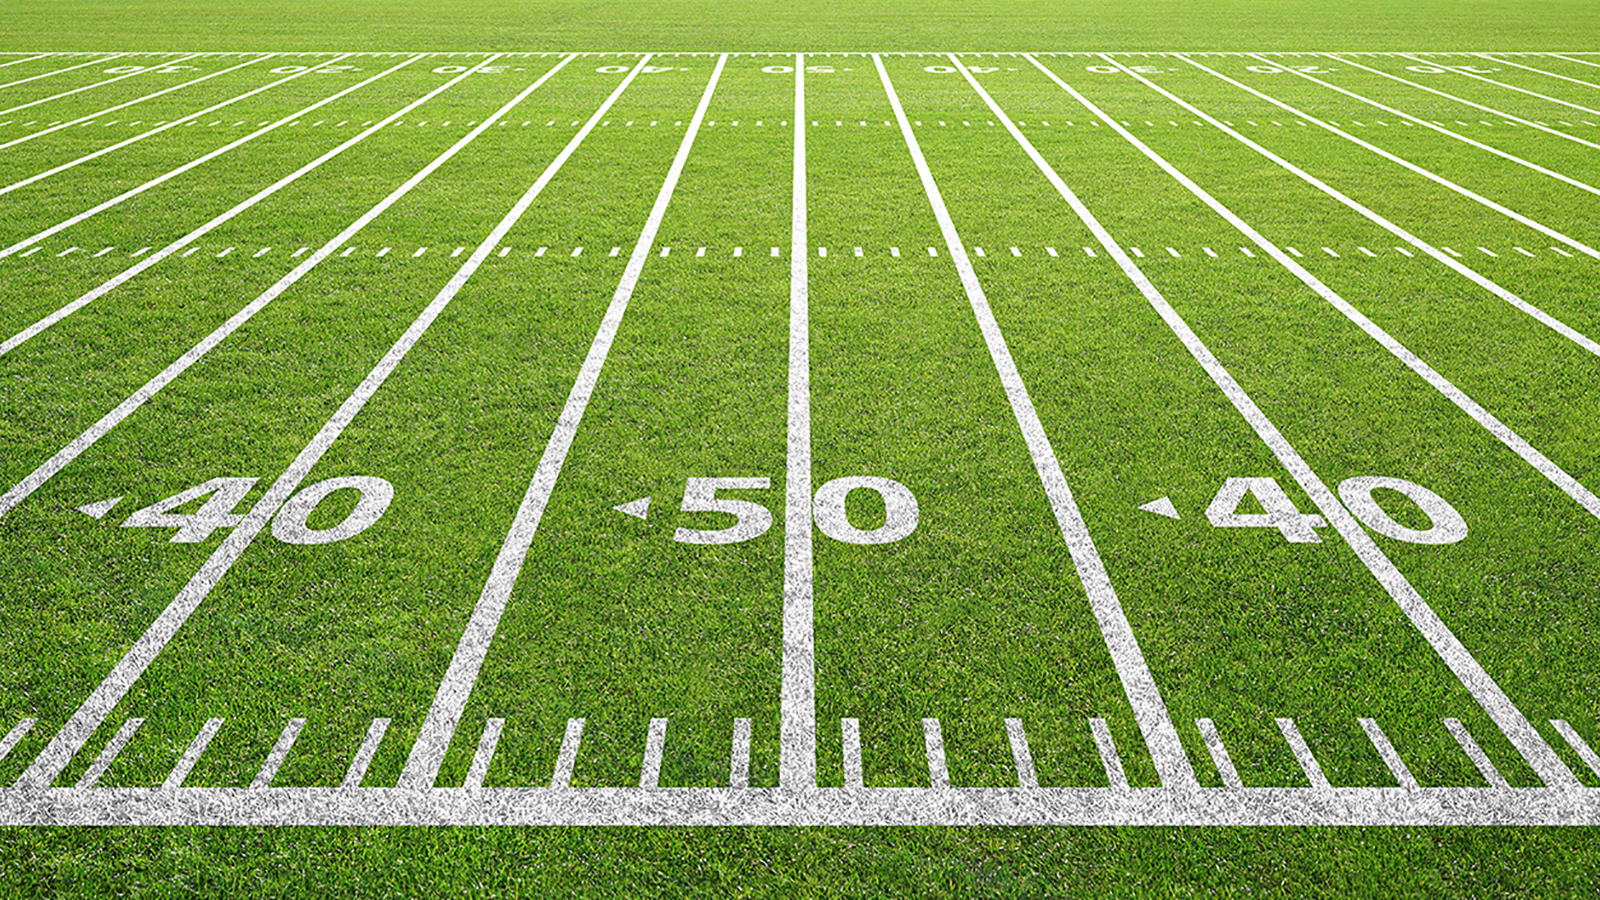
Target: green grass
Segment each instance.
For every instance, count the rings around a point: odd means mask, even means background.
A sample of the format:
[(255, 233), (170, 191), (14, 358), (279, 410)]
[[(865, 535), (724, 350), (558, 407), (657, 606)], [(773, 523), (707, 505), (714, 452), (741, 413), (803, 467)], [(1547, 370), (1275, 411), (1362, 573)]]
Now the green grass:
[[(775, 785), (782, 600), (793, 82), (769, 58), (731, 57), (686, 166), (647, 263), (439, 778), (459, 785), (487, 718), (507, 719), (488, 785), (547, 784), (568, 717), (587, 718), (576, 786), (636, 784), (649, 718), (670, 718), (663, 785), (723, 785), (734, 718), (755, 720), (751, 784)], [(1513, 785), (1536, 785), (1534, 773), (1331, 528), (1318, 544), (1289, 544), (1273, 529), (1213, 529), (1203, 511), (1227, 476), (1275, 476), (1302, 511), (1313, 506), (1174, 335), (1081, 223), (960, 75), (926, 71), (936, 57), (885, 60), (966, 247), (1030, 394), (1202, 784), (1220, 785), (1194, 719), (1215, 719), (1247, 786), (1306, 783), (1273, 719), (1293, 717), (1336, 786), (1393, 783), (1356, 719), (1377, 718), (1424, 786), (1482, 783), (1438, 719), (1460, 718)], [(927, 785), (920, 719), (940, 719), (955, 785), (1014, 784), (1003, 719), (1022, 718), (1045, 786), (1106, 784), (1086, 718), (1106, 718), (1134, 785), (1160, 784), (870, 58), (836, 57), (807, 79), (809, 218), (810, 276), (814, 485), (851, 474), (891, 477), (915, 491), (918, 530), (894, 545), (855, 546), (815, 536), (818, 780), (843, 783), (839, 719), (860, 718), (868, 786)], [(71, 785), (128, 716), (147, 720), (101, 783), (157, 785), (207, 717), (228, 719), (187, 784), (245, 786), (290, 717), (309, 719), (277, 785), (335, 786), (374, 717), (394, 719), (364, 783), (394, 785), (715, 61), (686, 55), (635, 81), (418, 345), (306, 479), (381, 475), (397, 492), (382, 521), (353, 540), (309, 547), (259, 537), (57, 782)], [(11, 829), (0, 835), (0, 874), (15, 895), (421, 894), (1551, 896), (1595, 893), (1595, 842), (1581, 829), (734, 828)], [(25, 715), (42, 721), (0, 765), (8, 785), (220, 543), (168, 544), (169, 530), (116, 528), (131, 511), (216, 476), (256, 477), (254, 503), (465, 259), (619, 81), (579, 58), (353, 239), (354, 255), (329, 258), (0, 522), (4, 564), (0, 734)], [(1358, 474), (1403, 477), (1445, 496), (1471, 526), (1465, 542), (1439, 547), (1376, 540), (1586, 785), (1597, 781), (1547, 723), (1561, 717), (1598, 745), (1594, 519), (1275, 262), (1119, 136), (1025, 61), (1002, 57), (982, 83), (1203, 340), (1329, 487)], [(919, 3), (631, 5), (419, 5), (0, 4), (0, 50), (306, 50), (1589, 50), (1597, 14), (1579, 3), (1007, 5)], [(1129, 77), (1092, 71), (1097, 57), (1052, 57), (1044, 63), (1268, 238), (1582, 483), (1596, 488), (1595, 357), (1437, 263), (1395, 253), (1396, 238)], [(0, 358), (0, 478), (12, 485), (289, 270), (294, 249), (321, 245), (558, 60), (513, 56), (510, 72), (470, 77), (155, 267)], [(1587, 335), (1600, 334), (1595, 260), (1555, 254), (1551, 240), (1181, 61), (1155, 57), (1153, 80)], [(0, 260), (0, 340), (124, 270), (138, 247), (160, 248), (452, 77), (433, 68), (460, 59), (418, 62), (45, 241), (37, 254)], [(1593, 246), (1595, 196), (1249, 59), (1215, 56), (1204, 64)], [(305, 77), (0, 198), (0, 247), (26, 237), (399, 62), (363, 56), (359, 72)], [(240, 70), (0, 152), (0, 187), (273, 80), (287, 58)], [(1592, 184), (1592, 150), (1349, 66), (1318, 59), (1330, 82)], [(747, 543), (711, 548), (673, 542), (672, 529), (726, 524), (678, 510), (688, 476), (768, 476), (773, 530)], [(1372, 57), (1366, 64), (1595, 141), (1599, 117), (1481, 82)], [(199, 72), (142, 75), (0, 117), (0, 143), (223, 67), (212, 59)], [(0, 109), (101, 81), (109, 62), (0, 90)], [(1506, 67), (1491, 77), (1590, 107), (1595, 89)], [(1543, 57), (1529, 64), (1593, 82), (1600, 70)], [(42, 59), (0, 69), (0, 84), (61, 67)], [(127, 499), (102, 522), (73, 508), (122, 493)], [(336, 494), (310, 523), (330, 527), (354, 500)], [(1136, 508), (1169, 495), (1184, 518), (1174, 523)], [(884, 516), (855, 494), (849, 516), (861, 528)], [(1385, 509), (1417, 528), (1417, 510), (1387, 494)], [(651, 495), (644, 523), (610, 508)]]

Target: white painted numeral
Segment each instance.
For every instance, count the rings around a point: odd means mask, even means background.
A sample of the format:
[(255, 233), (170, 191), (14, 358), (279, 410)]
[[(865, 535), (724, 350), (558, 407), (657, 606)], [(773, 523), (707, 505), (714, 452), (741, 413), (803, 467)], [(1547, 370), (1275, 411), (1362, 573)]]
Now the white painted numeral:
[(954, 67), (939, 65), (932, 65), (923, 67), (923, 71), (936, 74), (946, 74), (953, 73), (957, 71)]
[[(1397, 478), (1373, 476), (1348, 478), (1339, 485), (1338, 492), (1342, 501), (1361, 522), (1374, 531), (1391, 538), (1417, 544), (1441, 545), (1459, 542), (1468, 535), (1468, 526), (1458, 512), (1439, 495), (1417, 484)], [(1431, 527), (1421, 530), (1408, 528), (1394, 521), (1372, 497), (1372, 490), (1383, 487), (1403, 494), (1420, 508), (1429, 518)]]
[(629, 71), (629, 67), (623, 66), (610, 65), (598, 67), (595, 71), (599, 73), (614, 74), (621, 74)]
[[(919, 520), (919, 511), (914, 495), (903, 484), (887, 478), (867, 476), (850, 476), (829, 481), (815, 493), (814, 514), (817, 527), (827, 536), (842, 542), (865, 545), (891, 543), (902, 539), (914, 532)], [(875, 490), (883, 499), (886, 511), (886, 520), (883, 526), (869, 530), (858, 529), (849, 522), (846, 513), (846, 496), (855, 489)]]
[(1115, 74), (1120, 71), (1116, 66), (1095, 65), (1091, 65), (1086, 67), (1086, 71), (1103, 74)]
[[(1206, 510), (1207, 518), (1214, 527), (1266, 527), (1278, 529), (1290, 543), (1321, 543), (1313, 529), (1326, 524), (1321, 516), (1301, 513), (1273, 477), (1247, 478), (1231, 477), (1226, 480)], [(1265, 512), (1240, 514), (1237, 509), (1247, 494), (1254, 495)]]
[[(304, 545), (331, 543), (356, 536), (378, 521), (392, 501), (394, 492), (392, 484), (381, 478), (369, 476), (344, 476), (325, 480), (301, 489), (277, 512), (272, 529), (274, 537), (286, 543)], [(361, 494), (354, 508), (340, 524), (325, 529), (310, 529), (307, 524), (310, 515), (329, 494), (342, 489), (355, 489)]]
[(737, 543), (759, 537), (772, 526), (772, 514), (764, 507), (752, 501), (716, 497), (717, 489), (770, 489), (770, 479), (763, 477), (704, 477), (688, 479), (681, 507), (682, 512), (719, 512), (735, 515), (737, 523), (725, 529), (701, 529), (677, 528), (673, 540), (685, 543), (708, 545)]
[[(249, 477), (219, 477), (134, 512), (122, 523), (122, 527), (178, 527), (170, 542), (196, 543), (205, 541), (215, 529), (237, 526), (244, 515), (233, 513), (234, 509), (244, 498), (258, 479)], [(208, 498), (198, 511), (191, 513), (176, 513), (171, 511), (203, 497)]]

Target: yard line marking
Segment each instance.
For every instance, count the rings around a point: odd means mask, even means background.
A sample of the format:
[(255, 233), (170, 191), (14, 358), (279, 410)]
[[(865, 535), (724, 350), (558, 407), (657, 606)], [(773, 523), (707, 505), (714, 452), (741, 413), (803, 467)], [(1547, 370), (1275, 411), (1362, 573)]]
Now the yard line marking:
[(41, 74), (4, 84), (0, 84), (0, 89), (8, 88), (71, 71), (88, 66), (109, 62), (129, 55), (125, 53), (118, 53), (104, 58), (71, 66), (61, 69)]
[(862, 761), (862, 749), (859, 724), (859, 720), (855, 718), (842, 718), (841, 722), (842, 752), (842, 763), (844, 784), (846, 788), (864, 788), (864, 775)]
[(1466, 753), (1489, 785), (1498, 788), (1508, 788), (1510, 785), (1461, 722), (1454, 718), (1443, 718), (1443, 722), (1457, 742)]
[[(146, 67), (138, 71), (124, 74), (92, 84), (80, 87), (6, 109), (0, 111), (0, 115), (5, 115), (13, 113), (54, 100), (66, 97), (143, 74), (148, 74), (153, 67)], [(161, 65), (172, 65), (184, 62), (192, 59), (199, 54), (191, 54)], [(92, 116), (84, 118), (95, 118)], [(107, 111), (95, 115), (100, 115)]]
[(1321, 247), (1330, 257), (1340, 258), (1340, 255), (1335, 251), (1328, 247)]
[(780, 788), (805, 789), (816, 787), (816, 764), (812, 479), (810, 403), (808, 232), (804, 74), (804, 57), (797, 53), (795, 69), (791, 215), (789, 348), (786, 424), (786, 476), (785, 480), (783, 645), (780, 711)]
[(269, 788), (305, 725), (307, 720), (303, 718), (294, 718), (286, 725), (248, 789), (259, 790)]
[(1329, 790), (1332, 786), (1294, 722), (1292, 718), (1277, 718), (1276, 723), (1313, 788), (1321, 790)]
[[(91, 114), (58, 124), (0, 144), (0, 150), (23, 143), (53, 132), (83, 123), (87, 123), (99, 117), (164, 95), (271, 58), (277, 55), (269, 53), (228, 68), (149, 94), (145, 96), (103, 109)], [(130, 126), (141, 124), (134, 121)]]
[(501, 247), (496, 255), (500, 258), (506, 257), (509, 253), (511, 249), (510, 247)]
[(393, 248), (385, 246), (375, 255), (380, 258), (386, 256)]
[(419, 248), (412, 254), (412, 258), (417, 258), (423, 256), (428, 248), (425, 246)]
[(1104, 718), (1090, 718), (1089, 723), (1110, 787), (1116, 789), (1129, 789), (1129, 784), (1117, 748)]
[[(1442, 176), (1428, 170), (1270, 96), (1254, 88), (1180, 55), (1180, 59), (1263, 100), (1278, 106), (1294, 114), (1452, 191), (1523, 225), (1529, 227), (1600, 260), (1600, 251), (1557, 231)], [(1386, 220), (1376, 214), (1363, 212), (1370, 219), (1381, 226)], [(1345, 204), (1358, 212), (1366, 209), (1351, 202)], [(1399, 231), (1391, 227), (1390, 231), (1399, 235)]]
[(359, 788), (386, 732), (390, 723), (390, 718), (375, 718), (371, 724), (341, 783), (341, 787), (348, 789)]
[(1557, 53), (1548, 53), (1547, 55), (1551, 57), (1571, 62), (1574, 62), (1593, 67), (1600, 67), (1600, 63), (1574, 58)]
[[(97, 205), (39, 233), (0, 250), (0, 259), (132, 198), (283, 124), (283, 119), (272, 125), (237, 140)], [(329, 159), (373, 133), (379, 126), (374, 126), (353, 138), (238, 206), (223, 215), (230, 218)], [(321, 101), (316, 106), (331, 102), (416, 61), (419, 57), (413, 58)], [(1, 195), (38, 179), (41, 175), (0, 189)], [(173, 246), (177, 246), (205, 232), (197, 230)], [(221, 222), (215, 219), (202, 228), (206, 230)], [(43, 174), (48, 175), (64, 167)]]
[(1328, 58), (1381, 76), (1471, 107), (1502, 119), (1530, 127), (1596, 149), (1600, 149), (1600, 144), (1587, 141), (1539, 122), (1512, 115), (1504, 112), (1384, 71), (1366, 66), (1335, 54), (1321, 54)]
[(1363, 246), (1357, 248), (1365, 255), (1369, 257), (1376, 257), (1375, 253), (1369, 249)]
[(736, 718), (732, 742), (729, 785), (733, 788), (747, 788), (749, 784), (749, 770), (752, 720), (748, 718)]
[(34, 56), (22, 58), (8, 62), (0, 63), (0, 69), (14, 65), (35, 61), (46, 58), (57, 54), (53, 53), (45, 53)]
[(743, 256), (743, 249), (744, 248), (740, 247), (733, 248), (732, 256), (737, 258)]
[[(1190, 788), (1198, 785), (1191, 765), (1089, 531), (983, 291), (970, 264), (950, 216), (879, 57), (874, 56), (879, 72), (968, 296), (972, 308), (1052, 509), (1135, 717), (1164, 786)], [(1023, 146), (1036, 156), (1031, 144), (955, 56), (952, 62)], [(1063, 196), (1076, 197), (1055, 177)]]
[(922, 724), (926, 756), (930, 778), (930, 787), (934, 790), (949, 790), (950, 784), (945, 749), (940, 723), (937, 718), (923, 718)]
[[(1539, 775), (1551, 787), (1574, 787), (1578, 782), (1536, 730), (1356, 520), (1142, 272), (1030, 144), (1024, 143), (1037, 165), (1100, 240), (1125, 273), (1299, 485), (1447, 665)], [(1600, 501), (1458, 390), (1331, 291), (1321, 295), (1381, 341), (1420, 373), (1437, 379), (1436, 388), (1454, 390), (1460, 405), (1482, 424), (1498, 426), (1505, 433), (1495, 432), (1504, 442), (1514, 439), (1527, 451), (1523, 459), (1545, 461), (1550, 469), (1546, 476), (1565, 476), (1571, 487), (1594, 503), (1590, 509), (1600, 516)], [(1298, 275), (1305, 270), (1124, 129), (1121, 134), (1177, 180)], [(1025, 57), (1083, 105), (1109, 123), (1106, 114), (1031, 56)], [(1322, 284), (1307, 272), (1300, 280), (1309, 286)]]
[(36, 718), (26, 718), (19, 721), (0, 743), (0, 760), (4, 760), (20, 741), (21, 741), (37, 722)]
[[(1595, 109), (1575, 103), (1546, 95), (1474, 73), (1463, 71), (1459, 68), (1453, 68), (1449, 70), (1454, 74), (1464, 75), (1471, 78), (1577, 110), (1592, 114), (1600, 115), (1600, 110)], [(1428, 61), (1406, 54), (1397, 54), (1402, 58), (1425, 64)]]
[(1550, 249), (1559, 254), (1565, 257), (1569, 258), (1573, 258), (1572, 254), (1558, 247), (1551, 247)]
[(225, 722), (224, 718), (209, 718), (196, 736), (190, 743), (180, 759), (163, 783), (161, 787), (168, 790), (180, 788), (210, 743)]
[[(1507, 160), (1591, 193), (1600, 194), (1600, 189), (1489, 145), (1477, 141), (1437, 124), (1408, 114), (1308, 74), (1291, 68), (1286, 70), (1299, 77), (1395, 115)], [(1256, 54), (1255, 58), (1270, 62)]]
[(1208, 247), (1202, 247), (1203, 250), (1209, 258), (1218, 258), (1218, 254)]
[[(1227, 127), (1208, 115), (1138, 74), (1123, 68), (1131, 75), (1162, 95), (1206, 119), (1229, 135), (1318, 189), (1328, 196), (1338, 201), (1404, 240), (1434, 259), (1444, 264), (1486, 290), (1595, 355), (1600, 355), (1600, 344), (1580, 333), (1470, 268), (1454, 259), (1459, 254), (1447, 247), (1437, 247), (1424, 241), (1382, 216), (1354, 200), (1234, 130)], [(1197, 186), (1190, 187), (1193, 182), (1189, 181), (1129, 133), (1123, 136), (1142, 150), (1146, 156), (1155, 161), (1181, 182), (1203, 200), (1210, 196)], [(1247, 230), (1239, 220), (1213, 199), (1206, 201), (1209, 205), (1256, 241), (1263, 249), (1267, 249), (1270, 243), (1251, 229)], [(1591, 506), (1588, 500), (1579, 500), (1595, 515), (1600, 516), (1600, 500)], [(1275, 258), (1295, 272), (1296, 267), (1285, 257), (1276, 253)], [(1407, 256), (1413, 255), (1402, 248), (1396, 247), (1398, 251)], [(1324, 295), (1332, 303), (1334, 295), (1330, 292)], [(1193, 65), (1204, 68), (1191, 60), (1187, 60)], [(1308, 272), (1301, 281), (1311, 278)], [(1368, 331), (1376, 338), (1378, 333)], [(1089, 103), (1085, 98), (1079, 102)], [(1121, 65), (1112, 60), (1113, 65)]]
[(1015, 718), (1006, 718), (1005, 724), (1014, 762), (1018, 775), (1018, 787), (1026, 789), (1039, 788), (1038, 781), (1031, 752), (1021, 719)]
[(1596, 776), (1600, 778), (1600, 759), (1583, 738), (1564, 720), (1551, 720), (1551, 724)]
[(1211, 718), (1197, 718), (1196, 723), (1221, 779), (1226, 787), (1234, 789), (1243, 788), (1243, 783)]
[(1476, 247), (1484, 254), (1493, 258), (1499, 258), (1498, 254), (1495, 253), (1482, 246)]
[(486, 723), (463, 786), (469, 789), (481, 789), (502, 732), (505, 720), (501, 718), (489, 718)]
[(649, 727), (639, 783), (641, 789), (658, 789), (668, 720), (664, 718), (652, 718)]
[(264, 247), (251, 256), (253, 258), (259, 258), (267, 254), (273, 248), (269, 247)]
[(558, 755), (557, 763), (553, 773), (551, 787), (558, 789), (570, 787), (585, 722), (584, 718), (569, 718)]
[(1421, 786), (1401, 758), (1376, 721), (1370, 718), (1360, 718), (1358, 721), (1376, 750), (1401, 787), (1415, 790)]
[(1046, 247), (1045, 249), (1050, 257), (1058, 259), (1059, 255), (1055, 247)]
[[(508, 601), (624, 315), (728, 57), (721, 54), (653, 206), (625, 270), (521, 502), (478, 601), (454, 653), (400, 777), (400, 786), (416, 788), (432, 787)], [(521, 204), (526, 206), (649, 61), (646, 54), (575, 137)]]
[(64, 257), (81, 249), (80, 247), (73, 246), (54, 255), (58, 258)]
[[(164, 123), (157, 123), (156, 127), (10, 185), (0, 187), (0, 196), (54, 175), (180, 125), (189, 124), (194, 120), (210, 112), (222, 108), (278, 86), (318, 71), (321, 65), (332, 65), (355, 54), (346, 54), (328, 62), (288, 76), (179, 119)], [(212, 154), (218, 154), (253, 139), (271, 129), (265, 127), (272, 123), (261, 122), (262, 130), (246, 136)], [(205, 157), (190, 165), (198, 165), (211, 157)], [(341, 95), (336, 95), (320, 102), (329, 102)], [(309, 112), (309, 108), (295, 115)], [(283, 120), (271, 128), (279, 127)], [(365, 82), (354, 87), (360, 88)]]
[[(81, 435), (0, 497), (1, 518), (138, 408), (325, 259), (480, 134), (486, 126), (479, 126), (445, 151), (318, 250), (110, 412), (84, 431)], [(195, 236), (194, 232), (72, 302), (0, 345), (1, 355), (162, 259), (183, 242)], [(568, 56), (495, 113), (495, 117), (508, 112), (575, 57)], [(434, 91), (441, 92), (479, 68), (474, 67)], [(306, 248), (293, 254), (298, 258)], [(426, 96), (415, 103), (425, 102)]]
[[(263, 496), (94, 691), (19, 780), (18, 784), (44, 786), (53, 780), (116, 704), (231, 568), (295, 490), (486, 259), (495, 246), (522, 216), (554, 171), (548, 168), (545, 175), (512, 207), (422, 313), (417, 318)], [(563, 161), (576, 145), (570, 145), (559, 160)]]
[(230, 246), (216, 254), (216, 258), (224, 258), (231, 254), (236, 248)]
[(1513, 249), (1519, 254), (1530, 257), (1534, 257), (1536, 255), (1519, 246), (1514, 246)]
[(79, 789), (93, 788), (114, 761), (145, 720), (141, 718), (129, 718), (119, 729), (74, 786)]

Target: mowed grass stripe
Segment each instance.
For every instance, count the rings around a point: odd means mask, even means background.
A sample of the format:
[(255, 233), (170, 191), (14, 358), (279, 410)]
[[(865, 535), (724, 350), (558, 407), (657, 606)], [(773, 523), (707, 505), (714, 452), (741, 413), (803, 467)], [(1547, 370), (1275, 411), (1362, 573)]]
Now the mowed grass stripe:
[(262, 54), (237, 65), (219, 70), (161, 90), (90, 113), (0, 144), (0, 151), (38, 138), (118, 111), (168, 94), (273, 58), (276, 54)]
[[(1060, 302), (1081, 325), (1058, 324), (1033, 308), (1034, 273), (1005, 277), (1002, 284), (1021, 295), (1002, 311), (1022, 327), (1023, 358), (1032, 360), (1035, 376), (1059, 385), (1048, 395), (1055, 427), (1108, 443), (1103, 454), (1075, 448), (1074, 458), (1092, 488), (1086, 496), (1139, 615), (1135, 622), (1153, 659), (1162, 661), (1163, 692), (1195, 719), (1216, 717), (1233, 757), (1243, 762), (1251, 784), (1294, 783), (1303, 777), (1271, 721), (1287, 714), (1316, 722), (1319, 737), (1356, 736), (1356, 711), (1376, 712), (1390, 722), (1437, 724), (1414, 694), (1439, 702), (1472, 704), (1420, 641), (1385, 632), (1383, 655), (1408, 660), (1399, 673), (1344, 672), (1350, 665), (1341, 639), (1367, 646), (1375, 639), (1361, 624), (1372, 615), (1404, 627), (1395, 607), (1363, 599), (1359, 616), (1321, 598), (1322, 590), (1347, 583), (1359, 573), (1320, 545), (1287, 545), (1280, 536), (1213, 530), (1197, 515), (1225, 475), (1276, 469), (1263, 443), (1242, 421), (1230, 429), (1186, 412), (1214, 397), (1221, 417), (1230, 411), (1213, 382), (1165, 361), (1182, 346), (1151, 312), (1149, 281), (1063, 291)], [(1048, 152), (1087, 183), (1101, 184), (1099, 204), (1141, 243), (1154, 235), (1177, 236), (1138, 209), (1121, 209), (1113, 201), (1132, 190), (1173, 221), (1202, 222), (1144, 173), (1126, 164), (1129, 147), (1104, 127), (1095, 142), (1034, 131), (1027, 143), (1048, 140)], [(995, 74), (985, 78), (1033, 115), (1052, 99), (1034, 83), (1060, 88), (1035, 76)], [(1363, 743), (1335, 755), (1341, 784), (1382, 783), (1380, 762)], [(1169, 489), (1191, 524), (1148, 524), (1156, 517), (1133, 508)], [(988, 182), (1019, 180), (1031, 186), (1043, 168), (1019, 151), (1017, 174), (990, 174)], [(1227, 272), (1228, 283), (1244, 283), (1247, 297), (1263, 292), (1248, 272), (1257, 265), (1242, 260)], [(1190, 625), (1179, 611), (1220, 606), (1236, 610), (1217, 621)], [(1113, 323), (1096, 334), (1100, 296), (1117, 298)], [(1302, 597), (1279, 582), (1283, 571), (1295, 571), (1293, 583), (1328, 586)], [(1397, 677), (1409, 682), (1401, 691), (1367, 682)], [(1184, 298), (1211, 293), (1189, 283), (1178, 290)], [(1123, 483), (1158, 478), (1143, 494)], [(1151, 260), (1140, 277), (1159, 278), (1160, 264)], [(1166, 412), (1166, 397), (1185, 398), (1178, 411)], [(1186, 454), (1171, 446), (1174, 433), (1185, 435)], [(1012, 264), (1002, 261), (990, 264), (997, 280)], [(1449, 778), (1448, 760), (1429, 773)], [(997, 116), (999, 111), (974, 104), (978, 115)], [(1189, 276), (1207, 284), (1212, 276), (1196, 271)], [(1053, 339), (1039, 344), (1041, 329)], [(1110, 371), (1096, 371), (1103, 358)], [(1102, 172), (1119, 174), (1108, 183)]]

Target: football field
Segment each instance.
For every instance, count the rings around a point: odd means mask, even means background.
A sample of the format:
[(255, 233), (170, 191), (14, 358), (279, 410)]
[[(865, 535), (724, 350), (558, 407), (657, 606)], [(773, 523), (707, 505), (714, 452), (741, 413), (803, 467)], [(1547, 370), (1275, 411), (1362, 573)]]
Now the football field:
[(0, 53), (0, 803), (2, 825), (1490, 826), (1600, 823), (1600, 52), (1422, 50), (1041, 50), (1009, 52), (383, 50), (51, 51)]

